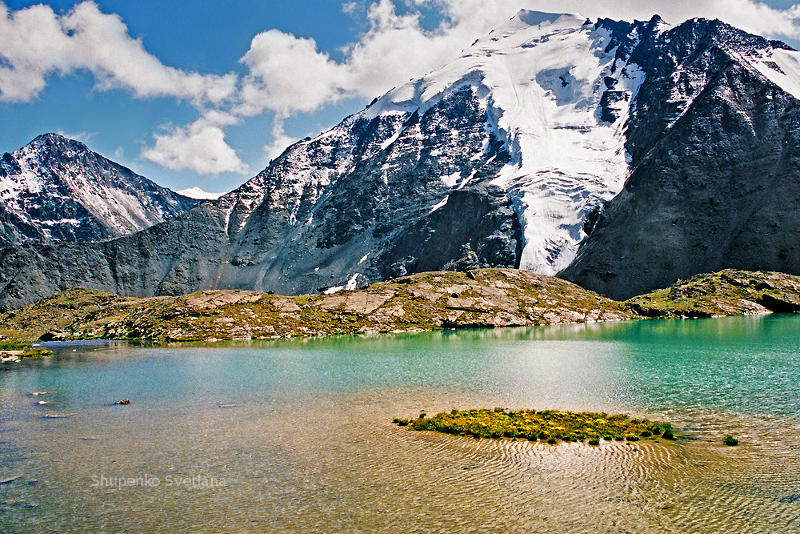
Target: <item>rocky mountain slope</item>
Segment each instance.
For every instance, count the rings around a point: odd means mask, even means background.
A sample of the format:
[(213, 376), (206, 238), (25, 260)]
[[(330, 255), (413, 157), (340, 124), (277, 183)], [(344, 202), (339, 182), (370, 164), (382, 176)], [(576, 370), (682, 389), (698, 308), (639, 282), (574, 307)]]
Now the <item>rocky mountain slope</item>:
[(84, 144), (56, 134), (46, 134), (38, 137), (20, 150), (0, 156), (0, 246), (5, 245), (56, 240), (69, 241), (97, 241), (133, 233), (173, 217), (192, 207), (196, 202), (157, 185), (149, 180), (89, 150)]
[(717, 21), (693, 20), (672, 28), (660, 19), (631, 23), (524, 11), (465, 50), (460, 59), (425, 77), (396, 88), (324, 134), (295, 143), (250, 182), (216, 200), (203, 202), (182, 216), (129, 236), (91, 245), (25, 246), (0, 250), (0, 309), (14, 308), (69, 287), (82, 286), (131, 296), (174, 295), (202, 289), (233, 288), (293, 294), (363, 286), (371, 282), (423, 271), (513, 267), (563, 276), (618, 298), (666, 285), (697, 272), (740, 266), (800, 272), (800, 252), (795, 247), (796, 175), (794, 118), (800, 93), (800, 55), (782, 44), (745, 33)]
[(800, 273), (800, 149), (800, 54), (778, 43), (746, 34), (717, 21), (692, 20), (667, 33), (658, 41), (657, 54), (632, 57), (644, 70), (645, 80), (629, 126), (627, 147), (632, 157), (631, 174), (622, 192), (605, 207), (575, 261), (561, 275), (614, 298), (626, 298), (695, 274), (729, 267)]

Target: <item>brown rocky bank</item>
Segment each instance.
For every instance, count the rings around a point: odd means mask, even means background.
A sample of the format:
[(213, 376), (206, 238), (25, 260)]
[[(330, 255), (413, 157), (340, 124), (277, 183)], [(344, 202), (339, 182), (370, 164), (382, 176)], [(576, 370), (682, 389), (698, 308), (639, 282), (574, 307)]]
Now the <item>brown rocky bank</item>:
[(326, 295), (281, 296), (242, 290), (203, 291), (177, 297), (127, 298), (95, 290), (71, 289), (41, 300), (34, 305), (0, 314), (0, 333), (15, 339), (140, 338), (164, 340), (263, 339), (287, 337), (424, 331), (451, 328), (516, 326), (626, 320), (634, 315), (623, 305), (563, 280), (512, 269), (488, 269), (462, 272), (437, 272), (417, 274), (374, 284), (363, 289)]
[(168, 341), (198, 341), (244, 339), (269, 339), (300, 336), (413, 332), (453, 328), (526, 326), (628, 320), (649, 317), (703, 317), (800, 311), (800, 277), (774, 273), (727, 271), (680, 281), (670, 288), (622, 302), (613, 301), (564, 280), (513, 269), (484, 269), (464, 272), (432, 272), (412, 275), (354, 290), (325, 295), (282, 296), (242, 290), (203, 291), (177, 297), (130, 298), (89, 289), (71, 289), (41, 300), (34, 305), (0, 314), (0, 334), (14, 340), (48, 340), (102, 338), (124, 339), (139, 338)]

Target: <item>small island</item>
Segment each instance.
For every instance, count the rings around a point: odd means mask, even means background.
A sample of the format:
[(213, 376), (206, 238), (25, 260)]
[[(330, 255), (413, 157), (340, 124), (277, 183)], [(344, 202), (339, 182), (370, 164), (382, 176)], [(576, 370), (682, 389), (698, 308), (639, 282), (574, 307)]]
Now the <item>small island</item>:
[(590, 445), (599, 445), (601, 439), (633, 442), (642, 439), (675, 439), (673, 428), (669, 423), (651, 421), (646, 419), (636, 419), (624, 414), (616, 414), (547, 410), (543, 411), (529, 410), (510, 411), (500, 407), (493, 409), (475, 409), (463, 411), (455, 409), (448, 413), (440, 413), (429, 419), (423, 411), (417, 419), (394, 419), (393, 423), (420, 431), (431, 431), (477, 438), (506, 439), (525, 439), (531, 441), (541, 441), (556, 445), (559, 441), (580, 442), (587, 440)]
[(49, 357), (53, 354), (52, 351), (34, 346), (31, 342), (17, 341), (10, 341), (0, 340), (0, 363), (4, 364), (19, 363), (24, 359)]

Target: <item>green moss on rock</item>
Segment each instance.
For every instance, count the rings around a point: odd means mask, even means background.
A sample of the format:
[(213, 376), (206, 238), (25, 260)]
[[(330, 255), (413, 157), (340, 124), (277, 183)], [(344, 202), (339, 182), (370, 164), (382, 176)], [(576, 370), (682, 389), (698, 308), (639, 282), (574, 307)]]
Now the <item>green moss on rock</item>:
[(631, 319), (633, 315), (623, 304), (602, 297), (563, 280), (512, 269), (484, 269), (467, 272), (437, 272), (416, 274), (391, 281), (377, 283), (363, 289), (327, 295), (308, 295), (289, 297), (239, 290), (203, 291), (177, 297), (125, 298), (94, 290), (72, 289), (42, 300), (31, 306), (0, 315), (0, 322), (7, 330), (9, 338), (33, 340), (45, 336), (51, 340), (101, 338), (182, 341), (261, 339), (399, 332), (414, 332), (457, 328), (517, 326)]
[(725, 270), (715, 273), (698, 275), (684, 281), (680, 280), (668, 288), (632, 298), (625, 303), (631, 311), (643, 317), (674, 317), (697, 318), (766, 313), (800, 313), (800, 277), (776, 272), (755, 272), (736, 270)]
[[(510, 411), (499, 409), (475, 409), (466, 411), (454, 410), (448, 413), (441, 413), (429, 418), (414, 420), (406, 423), (416, 431), (432, 431), (450, 434), (489, 438), (515, 438), (523, 436), (532, 441), (540, 440), (552, 443), (560, 441), (571, 442), (589, 440), (590, 444), (599, 445), (601, 436), (627, 436), (629, 441), (636, 441), (640, 439), (653, 439), (652, 430), (655, 426), (671, 428), (668, 424), (641, 419), (632, 419), (625, 414), (610, 415), (605, 413), (575, 412), (549, 410), (543, 411), (528, 410)], [(407, 420), (395, 419), (396, 424)]]

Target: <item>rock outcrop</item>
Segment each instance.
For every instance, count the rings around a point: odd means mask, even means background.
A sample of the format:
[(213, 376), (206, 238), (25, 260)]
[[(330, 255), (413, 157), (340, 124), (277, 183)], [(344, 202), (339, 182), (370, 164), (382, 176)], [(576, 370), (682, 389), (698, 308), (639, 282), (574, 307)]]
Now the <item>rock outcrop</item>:
[(72, 338), (139, 338), (177, 341), (235, 339), (269, 339), (285, 337), (424, 331), (453, 328), (520, 326), (625, 320), (634, 316), (622, 305), (560, 279), (509, 269), (468, 271), (464, 273), (442, 272), (415, 274), (352, 291), (345, 290), (329, 295), (280, 296), (250, 291), (223, 290), (199, 292), (177, 297), (127, 298), (93, 290), (73, 289), (42, 300), (34, 305), (0, 315), (3, 335), (19, 339), (38, 339), (55, 330)]
[(741, 315), (754, 315), (772, 313), (800, 313), (800, 277), (776, 272), (752, 272), (737, 270), (725, 270), (717, 273), (698, 275), (684, 281), (679, 281), (668, 288), (632, 298), (625, 303), (629, 309), (638, 315), (645, 317), (668, 317), (701, 318)]

